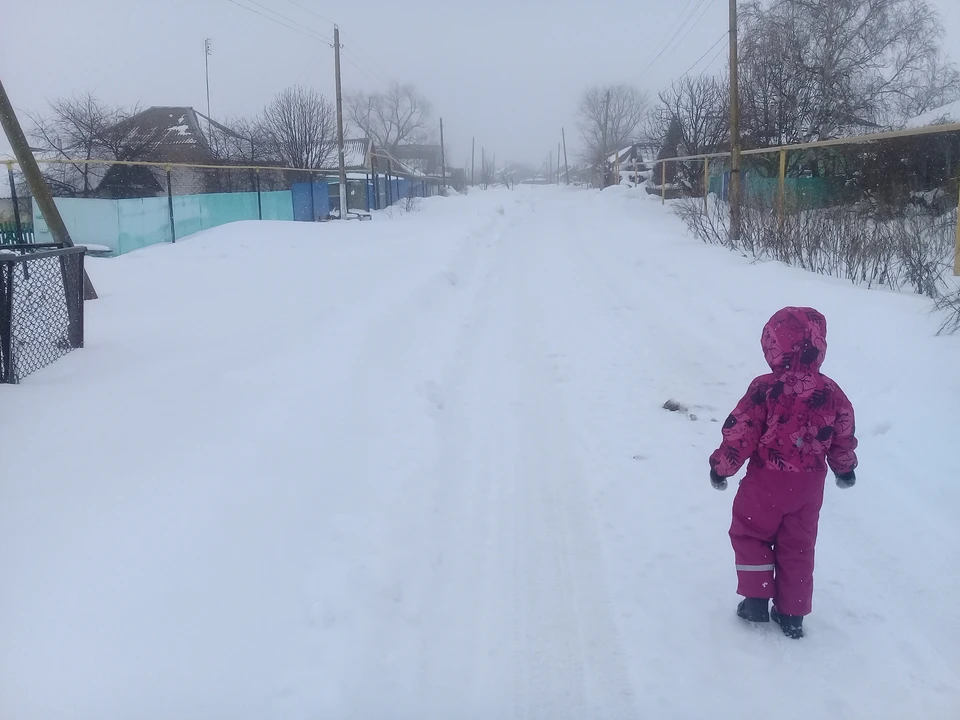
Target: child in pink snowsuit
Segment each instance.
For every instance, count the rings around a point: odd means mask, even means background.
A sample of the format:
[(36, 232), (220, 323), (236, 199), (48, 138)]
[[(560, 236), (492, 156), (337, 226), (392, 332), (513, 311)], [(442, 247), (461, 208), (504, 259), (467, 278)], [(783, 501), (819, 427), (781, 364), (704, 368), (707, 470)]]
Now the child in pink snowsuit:
[(710, 456), (711, 480), (716, 489), (726, 489), (727, 478), (736, 474), (747, 460), (749, 464), (733, 504), (733, 519), (729, 533), (733, 546), (739, 582), (738, 593), (746, 598), (738, 607), (738, 615), (748, 621), (765, 622), (770, 620), (769, 599), (774, 599), (772, 617), (790, 638), (803, 637), (802, 617), (811, 613), (815, 543), (828, 463), (842, 489), (854, 486), (857, 463), (853, 406), (837, 384), (819, 371), (826, 352), (826, 319), (813, 308), (788, 307), (776, 312), (763, 329), (760, 345), (772, 372), (755, 379), (722, 428), (723, 444)]

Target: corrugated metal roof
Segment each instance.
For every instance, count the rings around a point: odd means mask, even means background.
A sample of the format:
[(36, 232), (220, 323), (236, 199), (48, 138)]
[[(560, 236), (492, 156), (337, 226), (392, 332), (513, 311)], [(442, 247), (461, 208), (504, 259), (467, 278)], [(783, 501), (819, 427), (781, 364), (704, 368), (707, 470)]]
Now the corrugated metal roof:
[(128, 134), (127, 146), (143, 145), (143, 149), (136, 159), (176, 162), (198, 162), (212, 160), (212, 154), (202, 130), (196, 113), (191, 107), (175, 107), (153, 106), (120, 123), (117, 127)]
[(346, 168), (368, 168), (368, 158), (369, 140), (365, 138), (359, 139), (344, 139), (344, 155)]

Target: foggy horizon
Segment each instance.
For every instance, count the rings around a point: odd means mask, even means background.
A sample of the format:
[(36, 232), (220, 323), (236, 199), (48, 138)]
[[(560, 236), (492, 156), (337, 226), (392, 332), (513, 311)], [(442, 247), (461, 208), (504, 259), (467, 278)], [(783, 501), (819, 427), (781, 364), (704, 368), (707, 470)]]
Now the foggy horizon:
[[(460, 166), (469, 161), (472, 138), (501, 162), (519, 162), (540, 166), (555, 149), (565, 126), (571, 164), (579, 155), (581, 143), (576, 124), (577, 103), (582, 90), (599, 83), (630, 83), (651, 96), (692, 67), (694, 73), (722, 70), (727, 57), (722, 40), (728, 23), (726, 2), (707, 0), (691, 15), (692, 23), (678, 28), (678, 20), (700, 4), (612, 1), (600, 13), (592, 2), (566, 2), (560, 6), (540, 0), (519, 4), (495, 0), (483, 4), (428, 0), (411, 4), (380, 4), (374, 9), (305, 0), (238, 0), (246, 9), (229, 0), (155, 2), (100, 0), (97, 12), (64, 0), (35, 0), (6, 9), (7, 27), (19, 29), (0, 44), (4, 84), (27, 130), (26, 112), (44, 113), (50, 100), (88, 90), (111, 105), (189, 106), (206, 113), (203, 42), (211, 38), (210, 76), (211, 114), (216, 121), (257, 114), (282, 88), (299, 83), (334, 98), (334, 55), (328, 39), (335, 19), (341, 28), (344, 94), (382, 90), (392, 81), (414, 85), (433, 105), (434, 119), (444, 119), (448, 166)], [(960, 46), (960, 8), (946, 0), (934, 0), (945, 29), (944, 47), (953, 61), (960, 58), (951, 48)], [(656, 52), (666, 37), (676, 37), (658, 59)], [(1, 138), (0, 156), (10, 156), (9, 144)], [(56, 24), (38, 20), (46, 17), (58, 17)], [(39, 50), (40, 58), (24, 59)]]

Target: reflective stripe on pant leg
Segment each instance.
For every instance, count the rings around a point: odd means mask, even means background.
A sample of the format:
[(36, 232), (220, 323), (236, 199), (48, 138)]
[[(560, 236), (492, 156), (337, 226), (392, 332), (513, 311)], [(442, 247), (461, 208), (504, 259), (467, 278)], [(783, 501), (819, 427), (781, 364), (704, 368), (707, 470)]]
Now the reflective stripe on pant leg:
[(771, 504), (769, 492), (762, 484), (752, 481), (748, 470), (748, 476), (740, 486), (733, 504), (733, 516), (730, 531), (730, 536), (734, 551), (738, 582), (737, 592), (745, 597), (772, 598), (774, 594), (774, 578), (775, 556), (772, 545), (779, 525), (781, 516), (778, 507)]

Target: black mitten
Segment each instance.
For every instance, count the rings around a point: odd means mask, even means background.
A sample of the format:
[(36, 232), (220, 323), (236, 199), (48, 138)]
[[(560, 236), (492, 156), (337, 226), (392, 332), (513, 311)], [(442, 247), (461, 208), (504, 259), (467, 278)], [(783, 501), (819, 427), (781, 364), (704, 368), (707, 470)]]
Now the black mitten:
[(727, 482), (727, 478), (719, 475), (716, 472), (712, 467), (710, 473), (710, 477), (712, 485), (715, 489), (722, 491), (726, 489), (728, 484)]
[(836, 480), (837, 486), (842, 489), (848, 489), (854, 486), (856, 481), (855, 472), (852, 470), (843, 474), (836, 474)]

